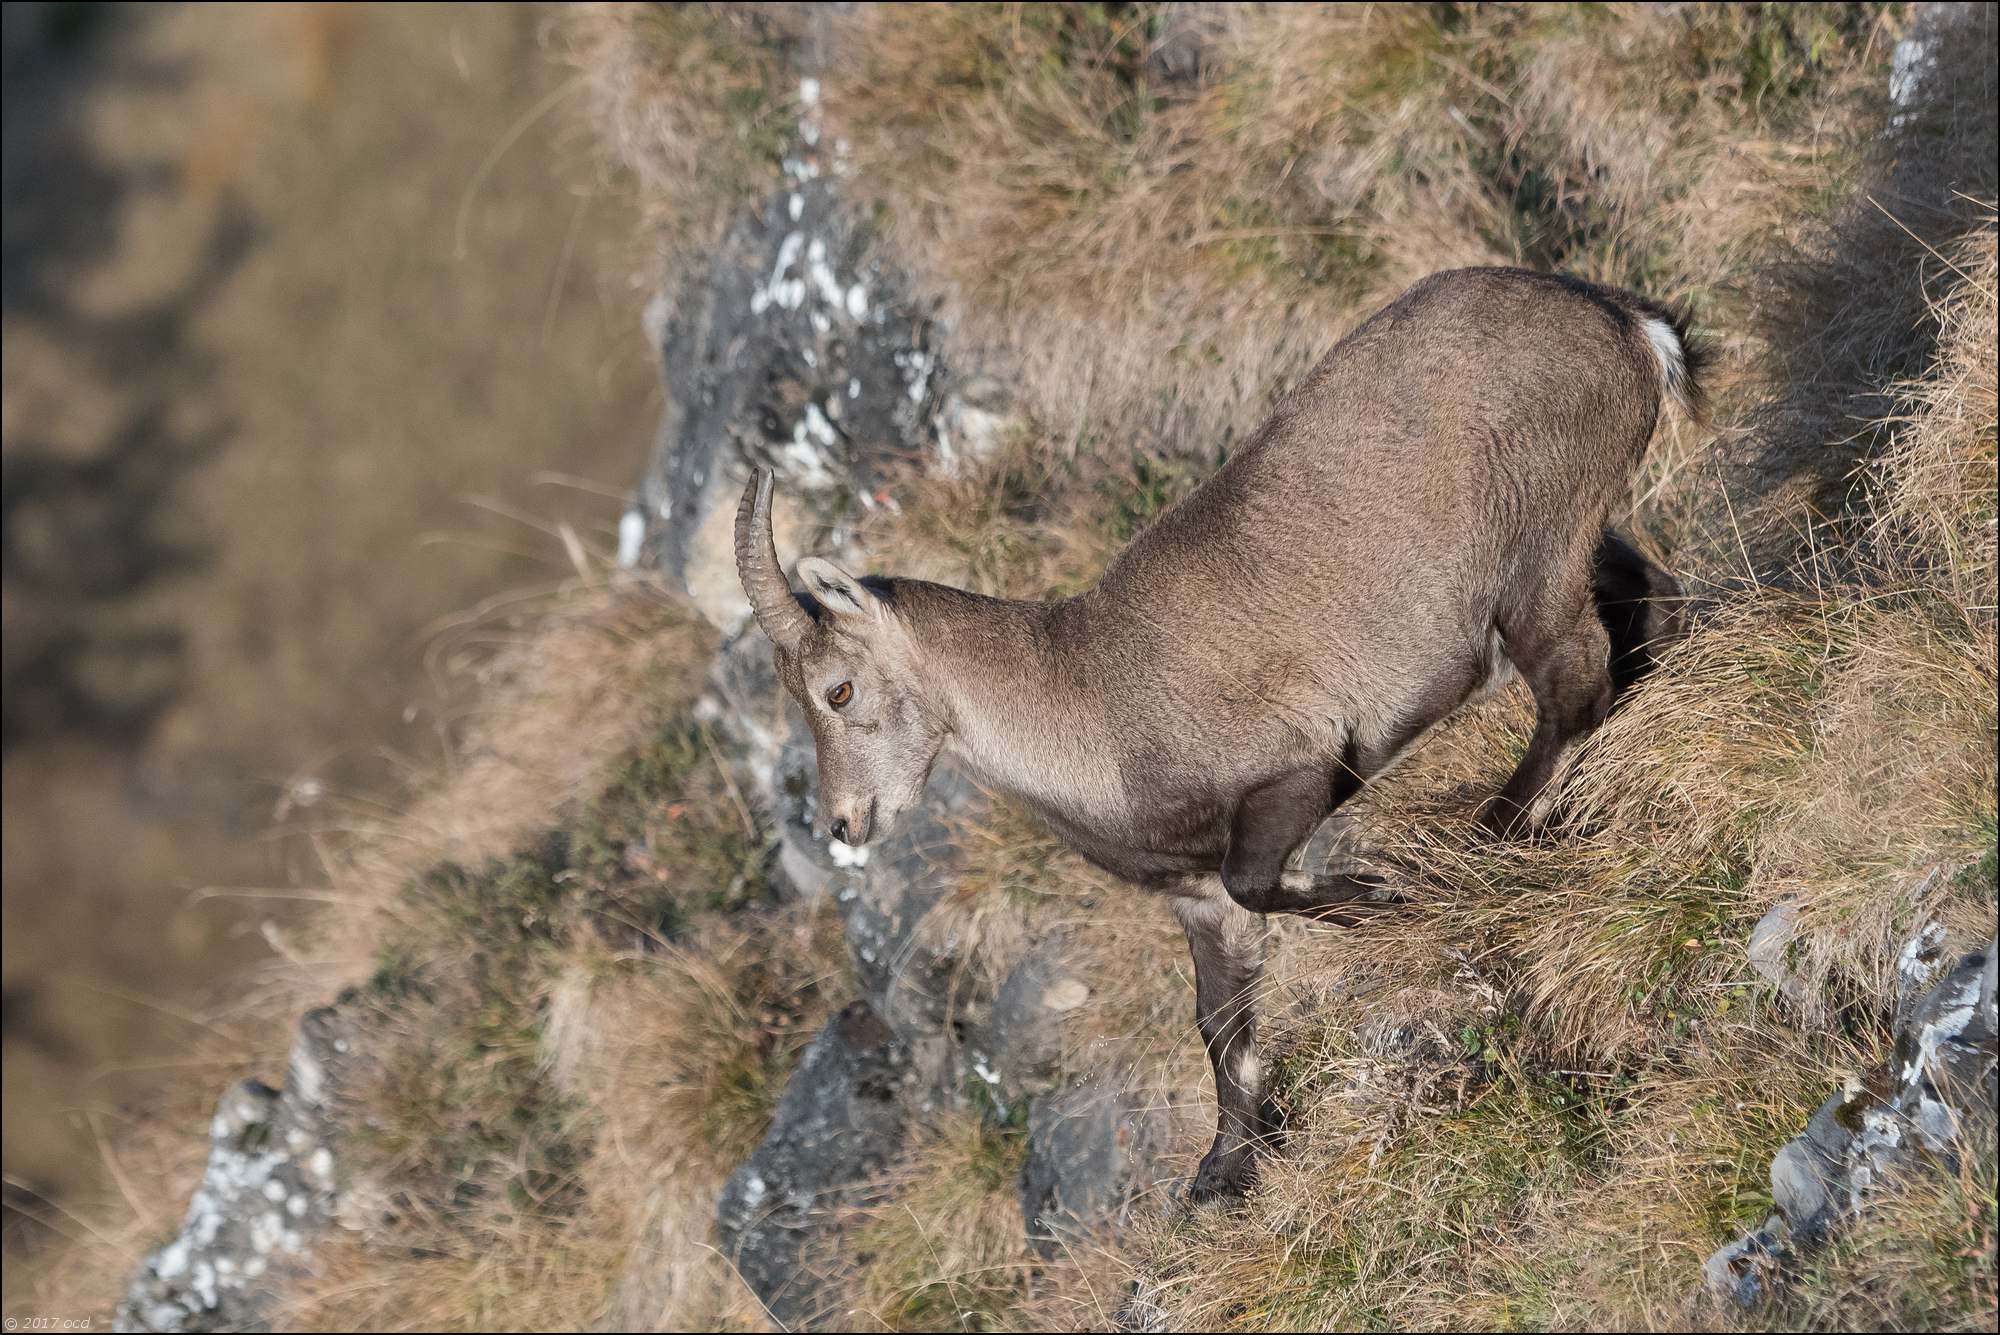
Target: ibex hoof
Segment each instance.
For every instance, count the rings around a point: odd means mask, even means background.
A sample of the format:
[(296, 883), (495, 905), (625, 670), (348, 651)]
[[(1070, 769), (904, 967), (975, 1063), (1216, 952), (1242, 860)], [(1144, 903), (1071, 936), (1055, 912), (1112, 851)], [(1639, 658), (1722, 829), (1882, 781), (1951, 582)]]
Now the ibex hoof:
[(1212, 1150), (1204, 1158), (1185, 1191), (1184, 1200), (1189, 1206), (1228, 1205), (1241, 1201), (1255, 1177), (1255, 1160), (1248, 1152), (1242, 1150), (1218, 1155)]
[(1476, 817), (1477, 825), (1490, 837), (1503, 840), (1516, 838), (1532, 832), (1528, 810), (1504, 795), (1494, 797), (1485, 803)]

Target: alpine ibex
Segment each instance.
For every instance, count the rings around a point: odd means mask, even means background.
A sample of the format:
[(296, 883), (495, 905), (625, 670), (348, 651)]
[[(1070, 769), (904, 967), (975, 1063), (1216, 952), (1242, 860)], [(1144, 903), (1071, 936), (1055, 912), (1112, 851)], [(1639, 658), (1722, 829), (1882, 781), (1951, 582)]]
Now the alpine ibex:
[(1484, 267), (1426, 278), (1342, 339), (1221, 469), (1138, 536), (1087, 592), (1053, 602), (1005, 601), (913, 579), (856, 578), (824, 558), (801, 560), (795, 594), (773, 549), (769, 474), (753, 477), (736, 519), (736, 556), (744, 590), (817, 741), (821, 821), (834, 839), (862, 844), (917, 800), (936, 758), (946, 750), (977, 780), (1026, 804), (1084, 856), (1113, 873), (1169, 894), (1194, 956), (1197, 1018), (1214, 1068), (1220, 1129), (1189, 1190), (1193, 1200), (1241, 1191), (1259, 1143), (1273, 1132), (1249, 1004), (1264, 963), (1259, 914), (1338, 912), (1382, 885), (1368, 874), (1310, 877), (1287, 862), (1323, 819), (1468, 698), (1517, 670), (1532, 690), (1538, 718), (1524, 757), (1480, 819), (1499, 834), (1521, 829), (1565, 750), (1602, 720), (1615, 695), (1649, 666), (1648, 646), (1673, 626), (1677, 584), (1605, 525), (1641, 460), (1665, 401), (1697, 414), (1699, 357), (1677, 316), (1632, 293), (1523, 270)]

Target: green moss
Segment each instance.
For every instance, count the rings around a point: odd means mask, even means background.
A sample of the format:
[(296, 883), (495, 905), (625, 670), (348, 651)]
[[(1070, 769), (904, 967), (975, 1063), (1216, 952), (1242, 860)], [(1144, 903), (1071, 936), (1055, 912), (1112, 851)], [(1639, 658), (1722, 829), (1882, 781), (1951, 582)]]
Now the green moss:
[(530, 956), (561, 944), (568, 936), (560, 878), (568, 864), (568, 839), (560, 832), (550, 832), (533, 847), (508, 858), (493, 859), (473, 870), (453, 863), (442, 863), (417, 876), (405, 889), (405, 898), (429, 927), (426, 935), (470, 949), (467, 958), (502, 968), (517, 968)]
[(405, 886), (411, 930), (378, 950), (375, 972), (361, 995), (391, 1038), (367, 1073), (366, 1111), (352, 1134), (355, 1151), (412, 1203), (449, 1211), (479, 1199), (529, 1214), (561, 1213), (577, 1202), (576, 1172), (586, 1152), (570, 1128), (575, 1112), (547, 1081), (541, 1054), (544, 994), (570, 930), (564, 883), (569, 841), (553, 832), (527, 850), (474, 867), (439, 863)]
[(691, 914), (739, 907), (763, 894), (763, 845), (728, 795), (703, 726), (687, 718), (672, 721), (627, 756), (608, 785), (578, 811), (570, 823), (570, 866), (577, 884), (581, 911), (669, 940), (682, 929)]
[(587, 1155), (587, 1142), (574, 1135), (575, 1109), (548, 1081), (541, 1061), (539, 1012), (515, 999), (484, 995), (458, 1002), (422, 1003), (399, 1012), (406, 1033), (384, 1053), (370, 1092), (368, 1115), (359, 1121), (350, 1138), (357, 1154), (408, 1200), (448, 1210), (478, 1201), (499, 1202), (524, 1214), (558, 1214), (574, 1207), (581, 1195), (576, 1175)]

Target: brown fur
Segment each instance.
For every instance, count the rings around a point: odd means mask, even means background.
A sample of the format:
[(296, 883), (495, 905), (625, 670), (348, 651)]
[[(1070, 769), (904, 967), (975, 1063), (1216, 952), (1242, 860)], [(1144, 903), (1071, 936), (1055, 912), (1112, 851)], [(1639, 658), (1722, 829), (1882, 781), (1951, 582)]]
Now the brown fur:
[[(749, 489), (738, 524), (745, 586), (779, 649), (780, 673), (815, 730), (826, 819), (859, 842), (882, 829), (916, 797), (935, 757), (948, 748), (975, 776), (1023, 801), (1084, 855), (1118, 875), (1178, 896), (1197, 969), (1198, 1017), (1216, 1069), (1222, 1128), (1193, 1186), (1196, 1197), (1239, 1191), (1268, 1129), (1248, 1001), (1262, 965), (1251, 913), (1329, 912), (1381, 889), (1371, 876), (1307, 882), (1285, 864), (1325, 815), (1512, 663), (1532, 687), (1539, 717), (1526, 757), (1481, 818), (1498, 833), (1521, 828), (1565, 748), (1603, 719), (1615, 690), (1641, 674), (1675, 584), (1604, 525), (1652, 436), (1664, 398), (1697, 405), (1696, 355), (1666, 314), (1635, 295), (1520, 269), (1471, 269), (1438, 274), (1416, 285), (1340, 342), (1220, 471), (1138, 537), (1086, 593), (1050, 604), (994, 600), (918, 581), (857, 580), (823, 559), (800, 563), (807, 615), (780, 597), (768, 546), (768, 480)], [(1679, 367), (1649, 342), (1645, 322), (1674, 331)], [(827, 698), (844, 681), (854, 694), (838, 709)]]

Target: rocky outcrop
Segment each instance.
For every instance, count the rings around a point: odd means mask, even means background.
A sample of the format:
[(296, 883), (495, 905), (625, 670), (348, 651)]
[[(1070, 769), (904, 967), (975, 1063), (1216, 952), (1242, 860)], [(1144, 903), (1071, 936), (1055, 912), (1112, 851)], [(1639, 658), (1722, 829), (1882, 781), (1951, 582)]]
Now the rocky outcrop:
[(723, 1249), (741, 1276), (784, 1329), (817, 1324), (829, 1314), (835, 1268), (831, 1254), (846, 1208), (865, 1196), (870, 1180), (887, 1167), (901, 1145), (909, 1114), (905, 1094), (912, 1077), (907, 1048), (867, 1002), (856, 1001), (838, 1014), (809, 1046), (776, 1109), (769, 1132), (748, 1161), (729, 1178), (718, 1204), (717, 1229)]
[[(662, 357), (667, 403), (653, 457), (621, 528), (621, 561), (658, 570), (727, 635), (697, 713), (715, 732), (775, 848), (775, 878), (787, 893), (836, 903), (861, 997), (825, 1027), (791, 1076), (766, 1139), (730, 1179), (716, 1210), (723, 1248), (756, 1296), (788, 1327), (826, 1322), (834, 1294), (824, 1277), (847, 1215), (901, 1144), (905, 1127), (947, 1105), (1006, 1115), (1046, 1093), (1050, 1105), (1031, 1109), (1023, 1225), (1044, 1238), (1087, 1232), (1120, 1213), (1145, 1175), (1159, 1138), (1147, 1101), (1096, 1082), (1059, 1093), (1053, 1022), (1088, 994), (1062, 963), (1062, 940), (1038, 941), (997, 989), (982, 989), (964, 957), (973, 944), (926, 930), (959, 858), (953, 827), (982, 799), (947, 770), (888, 840), (861, 850), (814, 837), (816, 762), (811, 737), (777, 681), (768, 640), (751, 626), (734, 567), (732, 521), (751, 467), (774, 468), (794, 509), (779, 508), (777, 542), (788, 558), (818, 549), (840, 555), (858, 513), (893, 503), (890, 465), (949, 471), (991, 446), (1008, 426), (1005, 394), (993, 381), (951, 373), (938, 359), (934, 327), (840, 197), (841, 148), (819, 133), (816, 82), (807, 74), (798, 90), (802, 116), (780, 189), (732, 225), (711, 259), (655, 304), (649, 317)], [(801, 53), (808, 69), (821, 54), (811, 41)]]
[(853, 512), (895, 502), (882, 489), (892, 463), (919, 459), (947, 469), (989, 447), (1008, 420), (998, 384), (975, 377), (952, 383), (941, 366), (929, 313), (909, 298), (910, 284), (872, 242), (839, 193), (841, 146), (823, 140), (817, 118), (818, 81), (808, 75), (800, 84), (801, 121), (778, 189), (734, 222), (708, 260), (650, 306), (646, 323), (661, 356), (666, 404), (652, 457), (620, 529), (620, 563), (657, 569), (686, 590), (697, 607), (725, 632), (737, 629), (749, 614), (735, 573), (729, 531), (751, 465), (778, 472), (783, 494), (805, 512), (781, 506), (776, 517), (780, 549), (797, 553), (818, 545), (805, 539), (825, 531), (836, 548)]
[(266, 1325), (280, 1274), (305, 1262), (315, 1237), (334, 1220), (341, 1201), (334, 1100), (351, 1047), (346, 1022), (331, 1008), (309, 1012), (300, 1022), (283, 1091), (246, 1079), (223, 1095), (210, 1126), (210, 1161), (177, 1235), (149, 1256), (133, 1279), (117, 1312), (118, 1329), (145, 1331), (238, 1330)]
[[(1718, 1301), (1745, 1309), (1763, 1302), (1781, 1286), (1787, 1269), (1806, 1251), (1823, 1243), (1838, 1227), (1865, 1208), (1872, 1192), (1926, 1160), (1951, 1171), (1969, 1149), (1990, 1154), (1996, 1131), (1997, 1059), (1996, 968), (2000, 968), (2000, 940), (1991, 942), (1965, 955), (1928, 989), (1906, 996), (1897, 1016), (1895, 1057), (1885, 1068), (1832, 1094), (1812, 1115), (1803, 1131), (1780, 1150), (1769, 1168), (1774, 1210), (1759, 1228), (1714, 1253), (1704, 1265), (1703, 1286)], [(1903, 954), (1905, 982), (1922, 977), (1924, 955), (1936, 956), (1936, 935), (1920, 932)]]
[(1119, 1088), (1106, 1079), (1092, 1079), (1033, 1102), (1029, 1117), (1029, 1152), (1019, 1181), (1022, 1209), (1031, 1243), (1045, 1256), (1058, 1255), (1064, 1247), (1101, 1231), (1107, 1223), (1121, 1222), (1154, 1167), (1164, 1130), (1164, 1118), (1156, 1101), (1137, 1091)]

